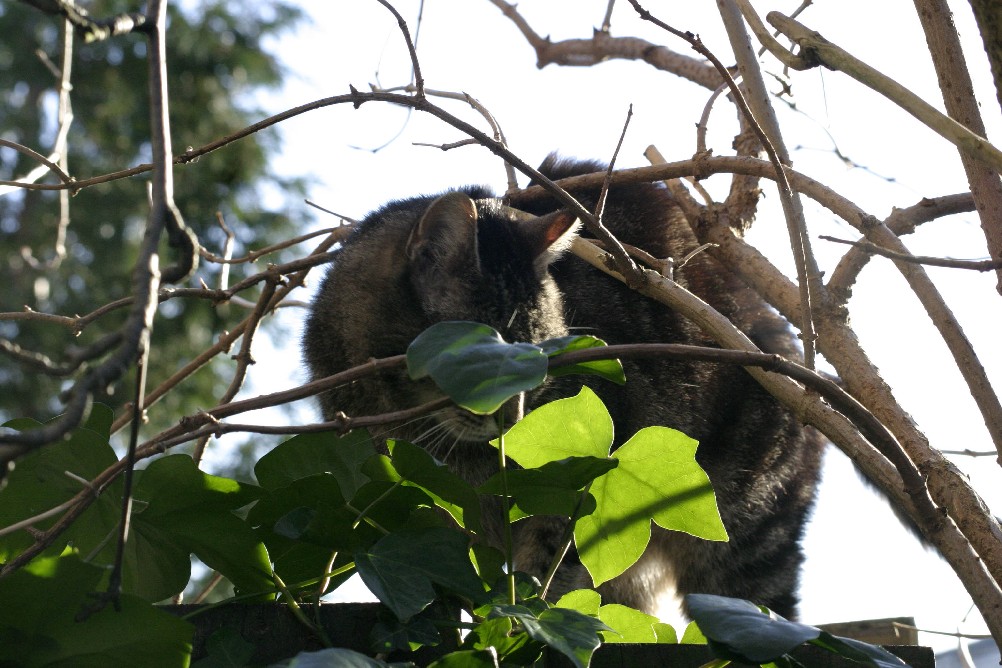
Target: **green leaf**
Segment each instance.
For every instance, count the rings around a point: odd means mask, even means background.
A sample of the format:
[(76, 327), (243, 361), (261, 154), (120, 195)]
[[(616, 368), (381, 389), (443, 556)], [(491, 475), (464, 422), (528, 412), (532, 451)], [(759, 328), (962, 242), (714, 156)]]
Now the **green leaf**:
[(254, 467), (255, 474), (261, 486), (269, 491), (288, 486), (295, 480), (326, 472), (334, 476), (343, 498), (351, 498), (368, 479), (361, 471), (363, 463), (376, 451), (366, 430), (355, 430), (341, 437), (331, 433), (300, 434), (282, 443), (261, 458)]
[[(109, 442), (107, 432), (111, 417), (109, 408), (95, 403), (85, 426), (72, 430), (67, 439), (37, 449), (18, 459), (16, 466), (9, 474), (6, 484), (0, 487), (0, 526), (8, 526), (50, 510), (69, 500), (84, 488), (84, 484), (118, 461)], [(66, 532), (53, 543), (48, 553), (57, 554), (71, 541), (85, 555), (108, 541), (114, 534), (119, 521), (122, 480), (116, 478)], [(0, 538), (0, 562), (6, 561), (22, 552), (35, 542), (28, 531), (17, 531)], [(23, 430), (42, 426), (33, 420), (22, 419), (9, 422), (4, 426)], [(58, 516), (32, 522), (34, 530), (46, 530), (58, 520)]]
[(680, 644), (696, 644), (703, 645), (707, 644), (707, 639), (695, 622), (690, 622), (686, 627), (684, 631), (683, 636), (679, 641)]
[[(617, 358), (607, 360), (598, 360), (553, 368), (549, 370), (549, 375), (554, 377), (573, 374), (596, 375), (619, 384), (624, 384), (626, 380), (624, 370), (621, 363)], [(606, 342), (593, 336), (587, 335), (561, 337), (544, 341), (538, 345), (549, 358), (566, 352), (607, 346)]]
[(434, 583), (475, 602), (485, 600), (483, 585), (470, 563), (468, 537), (459, 531), (442, 527), (434, 527), (415, 531), (404, 530), (386, 535), (367, 551), (357, 551), (354, 555), (356, 566), (363, 580), (373, 594), (402, 620), (409, 619), (429, 605), (435, 598)]
[(332, 474), (324, 473), (298, 479), (287, 486), (270, 491), (249, 511), (247, 521), (265, 542), (274, 557), (287, 547), (290, 538), (333, 549), (353, 549), (351, 526), (356, 515), (347, 510), (336, 479)]
[(480, 502), (475, 491), (466, 481), (450, 471), (443, 463), (439, 462), (423, 449), (410, 443), (390, 439), (387, 443), (391, 456), (391, 464), (403, 480), (416, 484), (433, 497), (438, 506), (449, 512), (461, 526), (477, 533), (483, 533), (480, 515)]
[(718, 512), (712, 487), (707, 476), (695, 461), (696, 442), (678, 431), (662, 427), (650, 427), (641, 430), (613, 454), (620, 466), (595, 481), (590, 490), (596, 499), (597, 508), (591, 515), (580, 518), (575, 527), (575, 542), (581, 559), (597, 585), (619, 575), (640, 558), (650, 540), (650, 520), (667, 529), (683, 531), (708, 540), (727, 540), (727, 535)]
[(532, 665), (540, 656), (542, 652), (542, 645), (532, 640), (524, 633), (513, 633), (513, 621), (508, 617), (501, 616), (481, 621), (466, 637), (462, 645), (463, 649), (484, 650), (493, 650), (502, 661), (509, 662), (514, 665)]
[(526, 606), (495, 605), (492, 616), (503, 615), (516, 618), (531, 638), (543, 643), (565, 655), (577, 668), (585, 668), (589, 664), (591, 656), (601, 642), (599, 632), (612, 630), (601, 621), (568, 608), (548, 608), (536, 615)]
[(506, 343), (496, 331), (486, 325), (461, 321), (448, 321), (434, 324), (417, 337), (408, 347), (407, 356), (408, 371), (413, 380), (430, 376), (439, 388), (459, 405), (474, 413), (483, 414), (493, 413), (506, 401), (522, 392), (540, 386), (545, 379), (547, 368), (547, 357), (538, 346), (527, 343)]
[(430, 668), (499, 668), (497, 652), (489, 650), (461, 650), (446, 655), (440, 659), (430, 664)]
[(436, 614), (441, 617), (442, 611), (432, 606), (419, 615), (403, 623), (393, 615), (382, 609), (378, 620), (370, 634), (371, 646), (375, 652), (385, 654), (394, 651), (413, 651), (422, 646), (435, 646), (441, 642), (441, 637), (433, 621)]
[[(616, 467), (618, 462), (611, 458), (581, 457), (573, 457), (560, 461), (550, 462), (536, 469), (515, 469), (506, 471), (508, 493), (513, 497), (521, 510), (530, 515), (555, 515), (572, 516), (579, 505), (582, 489), (590, 482)], [(503, 495), (506, 490), (501, 472), (493, 476), (477, 489), (481, 494)], [(588, 501), (583, 508), (584, 515), (592, 511), (595, 505), (593, 497), (589, 493)]]
[(223, 627), (212, 633), (206, 640), (205, 644), (206, 656), (193, 664), (193, 668), (243, 668), (251, 664), (251, 659), (256, 649), (254, 645), (243, 638), (238, 630), (228, 627)]
[(245, 592), (266, 592), (273, 589), (268, 552), (249, 525), (231, 512), (259, 497), (258, 488), (201, 472), (188, 455), (173, 455), (156, 460), (138, 475), (135, 491), (137, 502), (133, 515), (132, 528), (124, 568), (124, 589), (154, 602), (168, 598), (184, 587), (190, 576), (190, 553), (194, 553), (207, 565), (223, 574), (239, 589)]
[[(510, 429), (505, 435), (505, 454), (525, 469), (537, 468), (547, 463), (573, 457), (585, 457), (606, 458), (613, 441), (613, 426), (612, 419), (604, 405), (595, 393), (587, 387), (582, 387), (581, 391), (574, 397), (553, 401), (537, 408)], [(499, 444), (496, 439), (492, 444)]]
[(661, 623), (658, 618), (626, 606), (617, 604), (602, 605), (599, 611), (598, 618), (613, 630), (601, 633), (603, 640), (607, 643), (654, 643), (659, 640), (654, 626)]
[(567, 593), (560, 598), (554, 606), (559, 607), (573, 609), (590, 616), (597, 617), (601, 606), (601, 595), (597, 592), (591, 589), (578, 589)]
[(653, 625), (657, 644), (678, 644), (679, 641), (676, 629), (669, 624), (662, 622), (658, 622)]
[(755, 605), (745, 600), (702, 594), (688, 594), (685, 598), (690, 615), (708, 639), (710, 648), (716, 656), (729, 660), (757, 664), (775, 661), (799, 645), (817, 638), (822, 631), (814, 627), (786, 620), (778, 616), (764, 613)]
[(904, 661), (881, 647), (853, 639), (833, 635), (821, 630), (819, 637), (809, 642), (855, 662), (880, 668), (898, 668), (907, 665)]
[(41, 557), (0, 581), (0, 600), (7, 602), (0, 610), (0, 665), (15, 665), (27, 668), (57, 665), (91, 668), (116, 665), (135, 665), (139, 656), (144, 666), (186, 666), (190, 658), (193, 628), (186, 622), (132, 596), (121, 595), (121, 613), (111, 605), (81, 621), (74, 620), (77, 612), (93, 601), (89, 596), (105, 576), (104, 569), (84, 563), (74, 553), (59, 557)]

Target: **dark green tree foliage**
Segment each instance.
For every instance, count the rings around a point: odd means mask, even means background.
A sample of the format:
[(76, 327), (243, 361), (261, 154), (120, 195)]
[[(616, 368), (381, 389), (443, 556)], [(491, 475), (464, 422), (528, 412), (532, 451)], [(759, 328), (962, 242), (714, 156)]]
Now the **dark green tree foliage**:
[[(71, 199), (65, 259), (51, 265), (59, 215), (59, 194), (52, 191), (20, 191), (0, 198), (0, 311), (21, 311), (26, 305), (37, 311), (65, 315), (83, 314), (130, 293), (131, 269), (148, 211), (147, 174), (86, 188)], [(233, 132), (266, 115), (254, 102), (254, 92), (280, 83), (284, 73), (278, 58), (265, 48), (270, 38), (292, 27), (301, 16), (300, 10), (279, 0), (232, 7), (221, 0), (203, 0), (170, 9), (167, 38), (172, 138), (175, 155)], [(121, 170), (150, 160), (146, 41), (139, 33), (93, 43), (74, 42), (71, 97), (74, 119), (69, 136), (69, 173), (79, 179)], [(215, 219), (218, 210), (236, 235), (235, 257), (250, 245), (260, 247), (287, 237), (294, 225), (273, 208), (303, 193), (304, 181), (277, 176), (269, 169), (269, 158), (277, 148), (276, 134), (259, 133), (175, 170), (175, 198), (186, 222), (210, 251), (221, 253), (224, 236)], [(18, 2), (0, 1), (0, 136), (48, 155), (57, 129), (58, 78), (35, 52), (42, 52), (58, 66), (62, 50), (62, 21)], [(149, 383), (154, 386), (206, 348), (223, 329), (243, 316), (238, 310), (216, 310), (209, 302), (175, 299), (161, 305), (155, 325)], [(55, 398), (66, 380), (43, 377), (0, 357), (0, 419), (16, 415), (46, 418), (60, 410)], [(67, 328), (36, 322), (0, 322), (0, 336), (57, 360), (68, 345), (85, 345), (120, 326), (126, 316), (123, 309), (96, 321), (77, 336)], [(187, 379), (184, 392), (167, 396), (151, 418), (159, 423), (213, 403), (212, 398), (227, 381), (221, 364)], [(38, 164), (6, 147), (0, 150), (0, 180), (21, 177)], [(105, 0), (86, 5), (93, 17), (144, 10), (145, 2)], [(112, 396), (99, 399), (118, 407), (132, 395), (122, 383)], [(212, 286), (219, 265), (203, 264), (198, 275)], [(161, 267), (174, 262), (170, 249), (164, 246)]]

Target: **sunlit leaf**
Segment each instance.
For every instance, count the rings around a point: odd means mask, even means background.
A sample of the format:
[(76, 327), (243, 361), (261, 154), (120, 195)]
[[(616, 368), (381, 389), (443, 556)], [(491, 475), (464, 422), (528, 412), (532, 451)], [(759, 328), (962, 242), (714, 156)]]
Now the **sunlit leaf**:
[(613, 423), (608, 411), (595, 393), (587, 387), (583, 387), (578, 395), (550, 402), (535, 409), (508, 431), (505, 436), (505, 454), (524, 468), (537, 468), (549, 462), (561, 460), (571, 457), (585, 457), (606, 458), (613, 441)]
[(619, 575), (642, 555), (650, 539), (652, 520), (664, 528), (686, 532), (707, 540), (727, 540), (727, 535), (718, 512), (712, 487), (707, 476), (695, 460), (696, 442), (677, 431), (662, 427), (650, 427), (642, 430), (612, 454), (619, 462), (619, 466), (595, 481), (590, 490), (597, 502), (597, 508), (591, 515), (581, 518), (575, 526), (575, 542), (581, 559), (597, 585)]

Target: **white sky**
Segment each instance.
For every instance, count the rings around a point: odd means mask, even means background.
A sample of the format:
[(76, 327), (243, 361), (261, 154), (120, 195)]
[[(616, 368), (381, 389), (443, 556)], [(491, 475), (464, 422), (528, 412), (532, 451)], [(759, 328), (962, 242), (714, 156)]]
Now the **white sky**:
[[(428, 0), (418, 50), (427, 87), (469, 93), (490, 109), (505, 131), (511, 149), (533, 165), (554, 149), (573, 157), (609, 159), (630, 103), (635, 113), (619, 162), (621, 167), (645, 166), (642, 150), (655, 143), (669, 161), (689, 158), (695, 150), (694, 128), (709, 92), (638, 62), (609, 62), (592, 68), (535, 68), (535, 55), (512, 24), (486, 0)], [(984, 632), (981, 623), (962, 623), (971, 601), (947, 565), (905, 533), (882, 501), (860, 483), (846, 459), (829, 447), (824, 483), (806, 544), (809, 555), (803, 578), (801, 616), (809, 624), (912, 615), (923, 628)], [(923, 198), (968, 190), (954, 148), (905, 113), (837, 72), (815, 70), (793, 75), (795, 101), (806, 116), (778, 108), (796, 169), (815, 177), (879, 218)], [(502, 164), (482, 147), (465, 147), (448, 152), (411, 145), (415, 142), (442, 144), (462, 139), (455, 130), (432, 118), (369, 102), (356, 111), (348, 105), (320, 110), (283, 124), (280, 173), (309, 175), (317, 181), (310, 198), (345, 215), (360, 217), (387, 200), (474, 182), (505, 188)], [(944, 346), (892, 264), (875, 258), (863, 274), (850, 304), (852, 321), (867, 351), (935, 446), (945, 449), (993, 449), (983, 423)], [(394, 20), (376, 1), (303, 0), (312, 18), (278, 49), (294, 74), (281, 94), (264, 100), (272, 112), (347, 91), (350, 83), (365, 91), (378, 75), (384, 88), (408, 83), (410, 63)], [(911, 1), (817, 0), (800, 20), (941, 108), (941, 98)], [(928, 270), (954, 309), (997, 389), (1002, 388), (1002, 361), (997, 338), (1002, 319), (992, 276), (954, 270)], [(605, 0), (522, 0), (518, 7), (538, 33), (558, 39), (588, 37), (604, 16)], [(965, 258), (988, 256), (976, 216), (969, 215), (932, 223), (904, 240), (914, 253)], [(725, 63), (733, 62), (713, 3), (649, 3), (648, 8), (676, 27), (698, 33)], [(990, 137), (999, 142), (1002, 121), (967, 2), (955, 1), (956, 19), (970, 54)], [(789, 274), (791, 263), (776, 194), (765, 183), (766, 195), (752, 240)], [(254, 367), (249, 393), (274, 390), (298, 356), (297, 338), (303, 311), (292, 309), (281, 314), (295, 336), (273, 343), (278, 364)], [(998, 470), (993, 458), (956, 459), (997, 513), (1002, 505)], [(612, 22), (614, 36), (637, 35), (687, 54), (687, 46), (637, 20), (625, 0), (618, 5)], [(711, 139), (717, 155), (728, 154), (735, 124), (732, 109), (719, 102), (711, 119)], [(847, 225), (808, 200), (807, 213), (812, 235), (859, 236)], [(829, 272), (845, 248), (814, 240), (820, 264)], [(791, 12), (800, 2), (755, 0), (759, 12)], [(871, 171), (847, 168), (834, 155), (825, 129), (834, 136), (842, 152)], [(414, 31), (417, 0), (394, 2)], [(484, 129), (480, 117), (461, 104), (441, 103)], [(921, 642), (943, 648), (953, 641), (925, 634)], [(705, 184), (719, 195), (728, 180), (716, 176)], [(305, 379), (301, 369), (285, 381), (290, 386)], [(775, 61), (766, 57), (767, 72), (778, 72)], [(307, 220), (306, 206), (289, 214)], [(403, 132), (381, 152), (366, 150), (381, 146)]]

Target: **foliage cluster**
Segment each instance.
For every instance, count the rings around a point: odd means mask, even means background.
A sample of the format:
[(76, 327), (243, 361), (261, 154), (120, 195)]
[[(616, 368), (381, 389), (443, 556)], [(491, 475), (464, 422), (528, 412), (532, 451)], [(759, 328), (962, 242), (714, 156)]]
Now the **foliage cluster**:
[[(202, 473), (187, 455), (165, 455), (137, 473), (131, 531), (124, 557), (124, 579), (116, 610), (95, 604), (90, 596), (105, 586), (113, 559), (122, 483), (114, 481), (43, 556), (0, 582), (0, 665), (186, 665), (191, 656), (191, 626), (152, 605), (182, 592), (190, 577), (190, 553), (231, 581), (238, 593), (229, 603), (279, 600), (296, 612), (298, 602), (317, 600), (357, 572), (392, 615), (373, 630), (372, 649), (380, 655), (451, 641), (457, 645), (436, 666), (528, 665), (548, 647), (583, 668), (601, 642), (680, 642), (675, 629), (653, 617), (620, 605), (603, 605), (597, 592), (578, 589), (552, 604), (544, 599), (546, 586), (512, 569), (510, 546), (502, 552), (477, 540), (483, 533), (481, 496), (499, 496), (513, 523), (534, 515), (566, 516), (579, 557), (597, 585), (620, 574), (640, 557), (651, 535), (651, 522), (709, 540), (727, 540), (708, 478), (695, 461), (696, 442), (664, 426), (644, 428), (614, 452), (612, 419), (596, 395), (585, 387), (577, 396), (543, 405), (498, 437), (500, 472), (478, 488), (468, 485), (418, 446), (390, 440), (387, 454), (378, 453), (366, 433), (298, 435), (256, 461), (257, 486)], [(412, 378), (429, 374), (454, 401), (471, 410), (490, 414), (512, 397), (545, 381), (548, 355), (604, 344), (590, 337), (570, 337), (541, 344), (508, 344), (492, 329), (475, 323), (440, 323), (415, 340), (407, 355)], [(703, 595), (687, 599), (696, 623), (685, 630), (681, 642), (706, 642), (721, 659), (789, 665), (788, 651), (806, 641), (873, 666), (903, 666), (889, 653), (770, 616), (749, 602)], [(0, 494), (0, 523), (7, 527), (67, 501), (80, 483), (117, 461), (109, 444), (111, 411), (96, 405), (89, 420), (66, 441), (25, 456)], [(333, 648), (291, 659), (287, 665), (309, 665), (310, 661), (375, 665), (378, 661)], [(0, 560), (7, 561), (32, 542), (26, 533), (0, 537)], [(577, 366), (574, 371), (624, 381), (617, 361)], [(467, 611), (473, 622), (445, 619), (436, 601)], [(20, 431), (39, 426), (24, 418), (5, 425)], [(321, 639), (325, 631), (298, 612)]]

